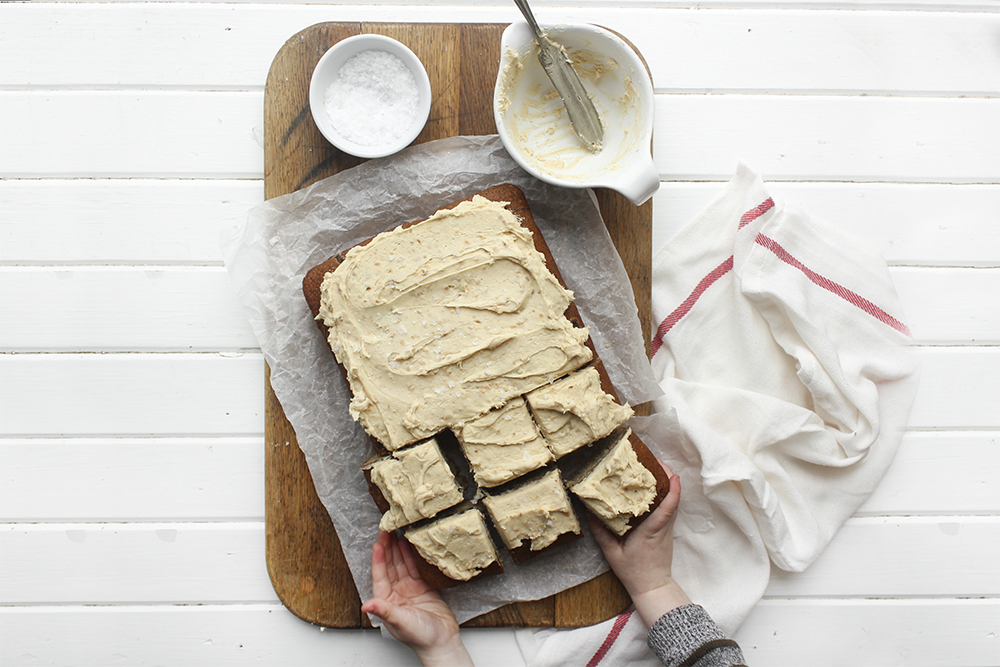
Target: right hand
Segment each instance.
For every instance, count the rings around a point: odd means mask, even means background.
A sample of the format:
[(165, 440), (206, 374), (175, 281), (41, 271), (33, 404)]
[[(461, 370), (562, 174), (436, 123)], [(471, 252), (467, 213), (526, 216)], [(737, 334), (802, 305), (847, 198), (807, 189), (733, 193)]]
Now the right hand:
[(630, 595), (635, 606), (645, 624), (649, 627), (666, 612), (690, 602), (688, 597), (672, 577), (672, 562), (673, 528), (681, 494), (680, 478), (658, 459), (669, 478), (669, 489), (667, 495), (656, 509), (638, 526), (633, 529), (621, 540), (594, 517), (590, 518), (590, 527), (609, 564)]

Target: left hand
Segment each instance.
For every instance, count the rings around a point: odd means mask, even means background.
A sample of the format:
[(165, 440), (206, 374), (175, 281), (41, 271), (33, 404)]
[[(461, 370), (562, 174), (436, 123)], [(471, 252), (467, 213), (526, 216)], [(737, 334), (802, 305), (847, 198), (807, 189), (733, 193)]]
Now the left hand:
[(473, 664), (459, 636), (459, 626), (454, 615), (435, 589), (424, 581), (417, 570), (413, 555), (408, 544), (397, 539), (393, 533), (381, 532), (373, 548), (372, 561), (373, 598), (362, 604), (361, 611), (381, 617), (390, 634), (414, 650), (424, 666), (445, 665), (452, 667)]

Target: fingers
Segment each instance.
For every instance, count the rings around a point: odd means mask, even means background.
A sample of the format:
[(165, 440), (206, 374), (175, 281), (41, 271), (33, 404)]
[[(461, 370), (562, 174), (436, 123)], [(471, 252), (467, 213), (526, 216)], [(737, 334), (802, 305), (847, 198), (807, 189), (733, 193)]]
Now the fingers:
[(674, 474), (667, 464), (665, 464), (662, 460), (657, 457), (656, 459), (662, 468), (667, 474), (668, 478), (674, 476)]
[(398, 541), (402, 561), (410, 578), (422, 582), (423, 580), (417, 568), (416, 561), (409, 544), (405, 541)]
[(386, 557), (389, 582), (394, 586), (403, 580), (410, 577), (406, 566), (401, 549), (400, 541), (395, 534), (390, 532), (387, 535)]
[(662, 517), (665, 512), (667, 520), (674, 515), (679, 505), (681, 490), (681, 485), (679, 476), (673, 473), (671, 469), (661, 460), (657, 457), (657, 461), (667, 475), (669, 485), (667, 494), (664, 499), (654, 512), (660, 512)]
[(374, 598), (363, 603), (361, 607), (362, 612), (375, 615), (387, 622), (392, 622), (392, 606), (386, 601), (380, 598)]
[(387, 533), (381, 533), (377, 542), (373, 545), (372, 554), (372, 572), (373, 592), (376, 597), (383, 597), (389, 594), (391, 587), (387, 564)]
[(589, 516), (589, 527), (595, 540), (607, 557), (608, 550), (620, 545), (618, 538), (607, 529), (599, 520), (592, 516)]
[(658, 532), (670, 524), (675, 516), (679, 504), (681, 491), (681, 484), (679, 476), (674, 475), (669, 478), (669, 489), (667, 495), (641, 525), (640, 528), (644, 528), (648, 532)]
[(671, 515), (674, 514), (679, 505), (681, 493), (681, 481), (679, 476), (675, 474), (670, 476), (669, 481), (669, 489), (666, 497), (661, 505), (666, 504)]
[[(631, 533), (627, 537), (633, 534), (640, 534), (653, 535), (661, 531), (672, 523), (678, 509), (681, 492), (681, 484), (679, 476), (672, 473), (671, 469), (659, 459), (657, 460), (669, 477), (669, 486), (667, 494), (661, 502), (645, 520)], [(601, 548), (607, 559), (609, 550), (616, 549), (620, 551), (623, 547), (623, 541), (615, 535), (592, 515), (588, 521), (595, 540)]]

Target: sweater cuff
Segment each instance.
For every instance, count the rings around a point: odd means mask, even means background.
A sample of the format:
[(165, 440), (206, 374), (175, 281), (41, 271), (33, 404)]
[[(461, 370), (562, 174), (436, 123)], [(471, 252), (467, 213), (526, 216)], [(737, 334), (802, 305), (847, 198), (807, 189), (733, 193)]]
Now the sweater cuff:
[(667, 667), (678, 667), (690, 658), (695, 651), (704, 645), (724, 640), (725, 636), (703, 607), (695, 604), (688, 604), (671, 610), (658, 619), (651, 628), (648, 635), (647, 644)]

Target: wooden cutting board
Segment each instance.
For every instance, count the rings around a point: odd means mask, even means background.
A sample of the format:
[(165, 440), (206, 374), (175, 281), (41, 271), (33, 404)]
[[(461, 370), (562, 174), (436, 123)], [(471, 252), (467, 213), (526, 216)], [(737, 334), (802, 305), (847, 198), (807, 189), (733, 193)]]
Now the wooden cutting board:
[[(357, 33), (379, 33), (395, 38), (415, 52), (427, 69), (434, 95), (429, 120), (416, 143), (461, 135), (496, 134), (492, 111), (492, 93), (500, 59), (500, 38), (505, 25), (475, 24), (322, 23), (308, 28), (289, 39), (272, 62), (265, 88), (265, 195), (267, 199), (287, 194), (356, 165), (363, 160), (339, 152), (322, 137), (311, 117), (307, 96), (311, 74), (320, 57), (335, 43)], [(324, 626), (340, 628), (370, 627), (329, 515), (317, 497), (303, 454), (269, 382), (269, 369), (265, 369), (265, 515), (267, 568), (276, 593), (287, 608), (302, 619)], [(603, 621), (623, 611), (630, 601), (619, 581), (609, 572), (574, 588), (539, 601), (511, 604), (467, 622), (465, 626), (538, 626), (579, 627)], [(651, 202), (638, 208), (616, 192), (601, 190), (597, 192), (601, 212), (630, 276), (636, 296), (643, 331), (650, 331)]]

